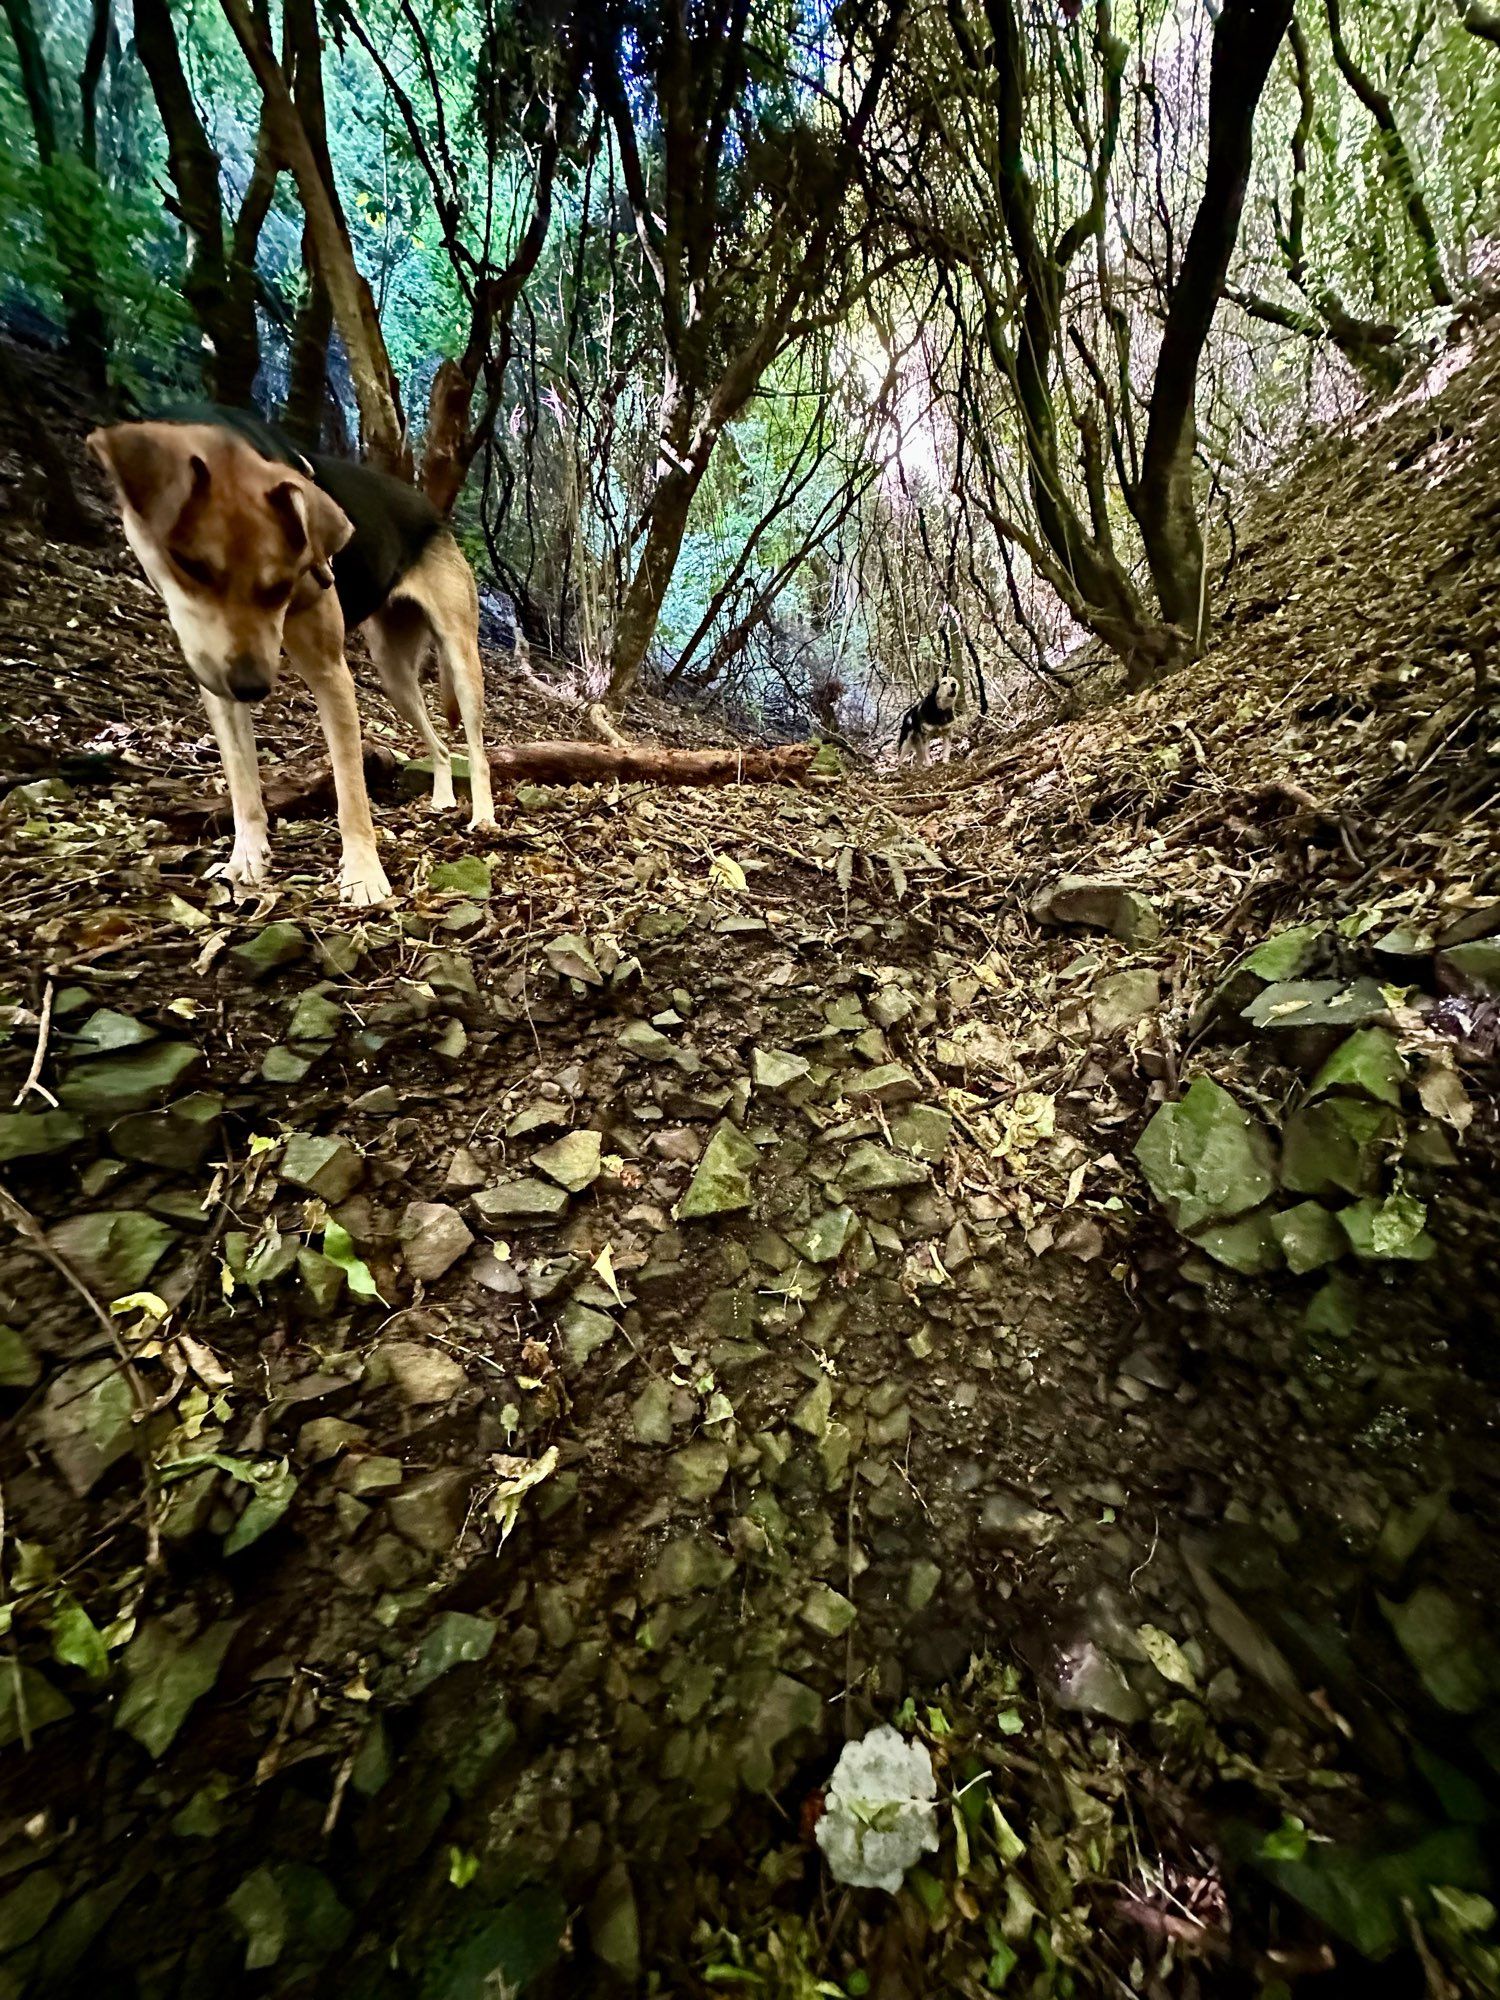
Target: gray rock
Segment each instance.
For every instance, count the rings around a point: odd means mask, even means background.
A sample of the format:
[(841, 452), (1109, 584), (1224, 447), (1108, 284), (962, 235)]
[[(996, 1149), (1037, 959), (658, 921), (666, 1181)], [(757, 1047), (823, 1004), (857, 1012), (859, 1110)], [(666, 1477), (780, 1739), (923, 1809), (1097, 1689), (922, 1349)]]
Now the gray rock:
[(1090, 1012), (1090, 1025), (1095, 1036), (1103, 1039), (1151, 1014), (1160, 1005), (1160, 980), (1155, 971), (1139, 969), (1124, 971), (1099, 980), (1095, 985)]
[(365, 1379), (373, 1385), (392, 1383), (403, 1402), (414, 1407), (445, 1403), (467, 1387), (467, 1375), (461, 1363), (442, 1350), (417, 1341), (391, 1340), (381, 1343), (372, 1357)]
[(479, 1191), (472, 1198), (474, 1210), (485, 1226), (513, 1224), (544, 1224), (559, 1221), (567, 1211), (568, 1195), (561, 1187), (533, 1178), (525, 1178)]
[(1007, 1544), (1022, 1543), (1040, 1544), (1050, 1539), (1060, 1525), (1057, 1518), (1036, 1507), (1021, 1495), (1009, 1490), (1003, 1490), (986, 1498), (980, 1517), (979, 1531), (982, 1538)]
[(441, 1277), (474, 1243), (474, 1236), (456, 1209), (444, 1204), (413, 1202), (405, 1210), (400, 1228), (406, 1272), (413, 1278), (429, 1282)]
[(1036, 922), (1103, 930), (1129, 944), (1153, 944), (1160, 934), (1160, 921), (1150, 900), (1138, 890), (1110, 878), (1068, 874), (1057, 879), (1033, 901), (1030, 913)]

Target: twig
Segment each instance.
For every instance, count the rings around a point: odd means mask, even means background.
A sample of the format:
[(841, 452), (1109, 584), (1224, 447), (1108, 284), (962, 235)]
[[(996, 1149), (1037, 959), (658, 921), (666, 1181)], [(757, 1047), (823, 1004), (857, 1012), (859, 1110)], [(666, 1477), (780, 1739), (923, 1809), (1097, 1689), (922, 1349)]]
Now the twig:
[(47, 977), (40, 1014), (36, 1047), (28, 1073), (13, 1101), (13, 1106), (19, 1107), (28, 1095), (35, 1092), (56, 1110), (58, 1100), (39, 1080), (47, 1052), (52, 1014), (54, 991), (53, 979)]

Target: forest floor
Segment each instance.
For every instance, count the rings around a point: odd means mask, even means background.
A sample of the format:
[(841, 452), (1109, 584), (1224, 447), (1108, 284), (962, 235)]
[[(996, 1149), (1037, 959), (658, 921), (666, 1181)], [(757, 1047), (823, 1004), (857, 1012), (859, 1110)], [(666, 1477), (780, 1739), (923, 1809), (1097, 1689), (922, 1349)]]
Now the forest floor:
[[(1490, 1872), (1500, 1765), (1489, 1616), (1500, 1580), (1495, 1360), (1500, 718), (1482, 669), (1500, 657), (1500, 342), (1484, 338), (1364, 429), (1328, 438), (1248, 515), (1209, 657), (1155, 690), (941, 769), (712, 790), (515, 788), (484, 842), (412, 799), (376, 803), (396, 906), (351, 914), (331, 896), (337, 841), (326, 819), (282, 823), (265, 896), (235, 905), (180, 811), (215, 765), (166, 624), (123, 547), (65, 549), (7, 522), (0, 803), (0, 1207), (0, 1995), (768, 1995), (1458, 1993), (1499, 1991)], [(886, 1806), (921, 1849), (901, 1894), (839, 1886), (817, 1842), (841, 1745), (891, 1721), (932, 1760), (937, 1803)], [(576, 732), (490, 662), (493, 740)], [(276, 752), (311, 742), (305, 708), (278, 695), (261, 734)], [(704, 733), (648, 707), (631, 726), (689, 742)]]

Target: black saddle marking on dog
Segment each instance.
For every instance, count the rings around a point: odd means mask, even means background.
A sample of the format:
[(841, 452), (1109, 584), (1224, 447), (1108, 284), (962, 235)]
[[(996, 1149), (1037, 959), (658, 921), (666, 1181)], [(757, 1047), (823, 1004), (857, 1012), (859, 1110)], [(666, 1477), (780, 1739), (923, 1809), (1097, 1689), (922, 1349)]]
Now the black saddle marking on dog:
[(283, 464), (311, 479), (341, 507), (355, 530), (348, 544), (332, 557), (331, 568), (346, 628), (351, 631), (382, 607), (436, 536), (448, 526), (424, 495), (388, 475), (347, 460), (302, 453), (277, 426), (254, 413), (203, 403), (175, 405), (160, 413), (159, 421), (217, 426), (238, 435), (270, 463)]
[(906, 712), (901, 722), (898, 749), (904, 748), (910, 739), (930, 733), (935, 733), (950, 726), (954, 720), (956, 697), (947, 706), (939, 702), (936, 682), (924, 697)]

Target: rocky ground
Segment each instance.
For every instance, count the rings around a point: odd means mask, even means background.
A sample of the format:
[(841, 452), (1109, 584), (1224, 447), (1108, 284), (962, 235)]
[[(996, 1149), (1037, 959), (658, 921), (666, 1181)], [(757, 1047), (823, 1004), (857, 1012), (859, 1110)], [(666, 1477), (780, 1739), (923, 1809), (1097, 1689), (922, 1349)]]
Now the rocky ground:
[[(0, 1156), (0, 1566), (0, 1994), (712, 1995), (1473, 1993), (1495, 1991), (1495, 1345), (1500, 752), (1488, 665), (1500, 610), (1500, 349), (1482, 339), (1364, 432), (1331, 438), (1249, 518), (1210, 657), (1155, 691), (934, 772), (697, 792), (516, 788), (488, 842), (397, 797), (377, 808), (398, 904), (358, 918), (331, 899), (336, 840), (324, 819), (282, 824), (272, 891), (235, 906), (182, 811), (214, 766), (158, 610), (121, 549), (47, 546), (19, 519), (8, 530)], [(490, 662), (495, 739), (574, 733), (568, 714)], [(840, 1749), (884, 1724), (914, 1747), (862, 1782), (831, 1784)], [(308, 718), (289, 695), (264, 732), (276, 750), (303, 747)], [(631, 721), (674, 742), (702, 739), (666, 709)]]

